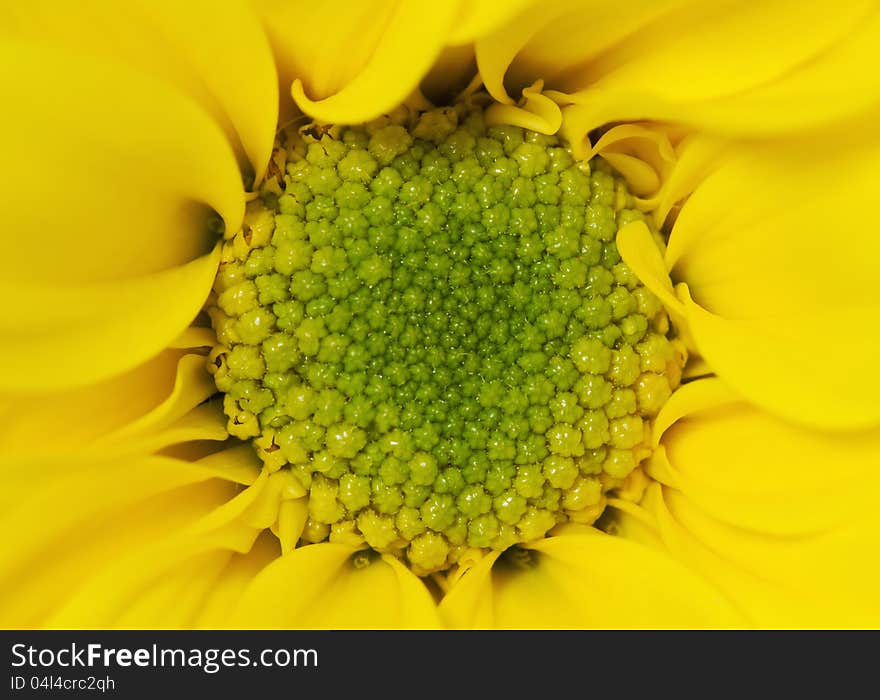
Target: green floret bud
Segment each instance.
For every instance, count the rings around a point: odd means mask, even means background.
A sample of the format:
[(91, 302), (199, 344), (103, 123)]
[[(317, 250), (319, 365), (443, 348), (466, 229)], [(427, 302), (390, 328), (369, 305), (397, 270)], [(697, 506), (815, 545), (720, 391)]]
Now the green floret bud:
[(340, 520), (344, 512), (337, 498), (338, 486), (334, 481), (319, 475), (313, 478), (309, 492), (309, 516), (317, 522), (331, 524)]
[(421, 518), (427, 526), (436, 531), (442, 531), (452, 525), (457, 514), (454, 504), (453, 496), (447, 493), (435, 493), (428, 498), (423, 504), (420, 509)]
[(383, 515), (371, 510), (363, 510), (357, 518), (357, 525), (364, 538), (371, 547), (378, 551), (385, 551), (399, 538), (393, 518), (389, 515)]
[(227, 289), (221, 293), (218, 299), (218, 306), (229, 316), (239, 317), (249, 311), (256, 309), (259, 303), (258, 298), (258, 290), (254, 282), (249, 280), (245, 280)]
[(338, 499), (349, 512), (357, 512), (370, 504), (371, 491), (370, 481), (367, 477), (351, 473), (347, 473), (340, 476), (339, 485)]
[(644, 425), (642, 419), (637, 416), (629, 415), (624, 417), (616, 418), (610, 421), (609, 429), (611, 445), (617, 448), (629, 449), (643, 442), (644, 436)]
[(237, 345), (228, 352), (226, 359), (226, 363), (232, 376), (241, 379), (260, 379), (265, 373), (266, 369), (264, 360), (260, 352), (259, 348), (247, 345)]
[(594, 505), (599, 502), (602, 494), (602, 485), (600, 480), (592, 477), (579, 476), (575, 480), (571, 487), (567, 489), (564, 495), (562, 504), (564, 509), (570, 511), (579, 511)]
[(568, 518), (586, 523), (600, 511), (606, 493), (627, 477), (647, 452), (652, 421), (678, 384), (684, 358), (679, 342), (665, 336), (671, 325), (660, 303), (621, 259), (614, 240), (620, 226), (638, 219), (653, 224), (636, 210), (623, 182), (603, 161), (578, 162), (561, 139), (512, 126), (486, 127), (481, 110), (459, 105), (415, 114), (403, 108), (364, 126), (315, 127), (283, 132), (273, 162), (281, 171), (248, 206), (243, 230), (227, 238), (208, 311), (219, 342), (207, 359), (233, 436), (251, 441), (270, 472), (281, 470), (308, 492), (308, 517), (300, 540), (344, 542), (399, 556), (420, 576), (450, 568), (467, 548), (501, 549), (540, 538)]
[(548, 448), (554, 454), (565, 456), (577, 456), (583, 454), (584, 446), (582, 435), (580, 430), (568, 424), (562, 423), (556, 423), (547, 431), (546, 435), (548, 442)]
[(544, 477), (553, 487), (561, 489), (569, 489), (578, 475), (578, 468), (572, 458), (562, 457), (555, 455), (551, 455), (544, 459), (542, 470)]
[(416, 570), (421, 573), (428, 573), (443, 568), (446, 563), (450, 550), (450, 546), (442, 535), (432, 532), (427, 532), (414, 538), (411, 543), (407, 553), (409, 561)]
[(636, 384), (636, 393), (639, 411), (643, 415), (656, 415), (672, 394), (669, 381), (664, 375), (649, 373), (643, 373)]
[(635, 456), (632, 451), (624, 449), (612, 449), (608, 451), (608, 455), (603, 465), (603, 470), (611, 476), (617, 478), (624, 478), (635, 468), (636, 464)]
[(353, 458), (357, 453), (367, 442), (367, 436), (365, 431), (352, 425), (344, 423), (339, 423), (328, 428), (326, 437), (327, 443), (327, 448), (333, 455), (346, 458)]

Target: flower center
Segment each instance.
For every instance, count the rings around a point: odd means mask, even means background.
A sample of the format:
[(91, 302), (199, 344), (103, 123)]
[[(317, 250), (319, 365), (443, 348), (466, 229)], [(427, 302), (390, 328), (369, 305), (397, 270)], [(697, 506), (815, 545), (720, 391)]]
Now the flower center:
[(219, 340), (210, 362), (233, 436), (252, 440), (269, 470), (289, 469), (308, 491), (308, 521), (302, 536), (304, 542), (356, 538), (375, 550), (399, 554), (419, 575), (447, 568), (468, 548), (502, 549), (535, 539), (564, 521), (593, 522), (603, 509), (605, 492), (617, 487), (648, 453), (650, 422), (679, 381), (682, 360), (660, 304), (619, 258), (614, 239), (620, 225), (640, 217), (625, 186), (601, 161), (575, 162), (559, 139), (509, 126), (485, 126), (481, 110), (458, 107), (413, 114), (405, 110), (363, 127), (310, 127), (280, 134), (270, 177), (249, 209), (243, 230), (227, 241), (209, 310)]

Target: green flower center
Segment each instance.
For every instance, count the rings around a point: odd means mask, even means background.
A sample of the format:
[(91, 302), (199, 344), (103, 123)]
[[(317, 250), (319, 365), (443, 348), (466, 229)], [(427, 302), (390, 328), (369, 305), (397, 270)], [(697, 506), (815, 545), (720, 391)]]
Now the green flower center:
[(679, 381), (682, 359), (661, 306), (621, 260), (614, 241), (619, 226), (641, 216), (622, 182), (601, 161), (577, 162), (559, 139), (509, 126), (485, 126), (481, 110), (459, 107), (413, 114), (404, 111), (366, 126), (305, 129), (281, 134), (269, 178), (249, 210), (243, 230), (227, 241), (209, 311), (219, 340), (210, 361), (234, 437), (252, 440), (269, 470), (289, 469), (308, 491), (308, 519), (302, 540), (360, 540), (376, 551), (397, 553), (420, 575), (450, 567), (468, 547), (502, 549), (541, 537), (561, 521), (592, 522), (602, 511), (605, 493), (617, 487), (648, 453), (650, 422)]

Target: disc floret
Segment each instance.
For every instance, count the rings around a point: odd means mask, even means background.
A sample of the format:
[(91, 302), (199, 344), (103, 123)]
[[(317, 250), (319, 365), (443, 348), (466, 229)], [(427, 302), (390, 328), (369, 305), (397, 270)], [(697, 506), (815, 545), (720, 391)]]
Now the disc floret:
[(356, 537), (377, 551), (397, 553), (419, 574), (446, 568), (467, 548), (504, 548), (541, 537), (561, 521), (591, 522), (601, 511), (605, 493), (618, 485), (648, 453), (650, 422), (679, 381), (683, 357), (661, 305), (622, 262), (614, 241), (619, 226), (641, 217), (625, 187), (601, 161), (577, 162), (559, 139), (510, 126), (486, 126), (480, 110), (461, 107), (413, 114), (404, 111), (365, 126), (313, 128), (282, 135), (274, 156), (272, 174), (249, 207), (243, 230), (227, 240), (209, 311), (219, 340), (208, 364), (222, 393), (231, 435), (252, 441), (269, 469), (289, 469), (309, 492), (309, 519), (302, 537), (305, 542)]

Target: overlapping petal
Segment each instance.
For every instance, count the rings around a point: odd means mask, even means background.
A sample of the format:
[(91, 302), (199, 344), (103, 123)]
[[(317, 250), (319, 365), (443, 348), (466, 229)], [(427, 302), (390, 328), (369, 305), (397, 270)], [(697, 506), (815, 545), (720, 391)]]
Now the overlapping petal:
[(879, 376), (875, 370), (880, 323), (880, 294), (876, 282), (880, 257), (880, 244), (863, 206), (877, 198), (880, 179), (880, 148), (875, 141), (838, 135), (823, 148), (822, 158), (817, 158), (811, 142), (795, 141), (730, 149), (685, 204), (672, 232), (664, 264), (679, 285), (677, 302), (658, 258), (649, 264), (646, 232), (631, 227), (621, 232), (619, 243), (625, 259), (654, 291), (664, 296), (673, 313), (684, 320), (697, 348), (714, 370), (739, 392), (774, 413), (821, 427), (862, 428), (880, 423)]
[[(84, 0), (76, 1), (36, 0), (28, 3), (6, 3), (0, 10), (0, 35), (25, 40), (39, 47), (63, 47), (73, 52), (94, 55), (104, 66), (122, 64), (154, 77), (196, 102), (223, 131), (242, 168), (260, 179), (268, 162), (276, 126), (278, 98), (275, 66), (269, 45), (258, 18), (245, 0), (227, 0), (221, 3), (199, 0), (180, 3), (173, 0), (135, 0), (122, 7), (112, 0)], [(51, 93), (59, 79), (67, 80), (73, 71), (57, 71), (54, 76), (45, 76), (34, 84)], [(154, 128), (145, 120), (137, 123), (147, 130)]]
[(389, 554), (369, 561), (369, 557), (355, 558), (356, 548), (347, 545), (331, 543), (321, 543), (300, 548), (276, 560), (259, 574), (248, 587), (230, 619), (230, 625), (238, 627), (279, 628), (431, 628), (439, 625), (434, 601), (425, 585), (398, 560)]
[[(2, 531), (8, 534), (0, 560), (0, 625), (17, 627), (434, 627), (626, 627), (877, 626), (880, 571), (870, 557), (880, 532), (873, 508), (880, 485), (872, 467), (880, 451), (880, 375), (876, 371), (880, 302), (876, 281), (880, 248), (869, 209), (880, 193), (880, 151), (871, 120), (858, 117), (878, 108), (880, 13), (869, 0), (852, 0), (836, 10), (784, 0), (750, 4), (669, 0), (438, 3), (430, 9), (404, 2), (345, 3), (330, 13), (302, 2), (258, 2), (262, 27), (244, 2), (132, 3), (123, 11), (107, 0), (68, 5), (37, 1), (0, 9), (0, 62), (19, 67), (0, 79), (11, 108), (0, 119), (0, 145), (9, 164), (2, 178), (3, 244), (16, 252), (0, 283), (6, 305), (0, 319), (0, 463), (4, 468)], [(211, 338), (190, 323), (201, 307), (217, 267), (212, 210), (234, 231), (243, 219), (245, 186), (264, 172), (276, 124), (276, 73), (264, 30), (279, 62), (282, 91), (318, 121), (359, 122), (389, 111), (423, 85), (433, 95), (459, 87), (476, 66), (495, 101), (486, 119), (564, 135), (581, 158), (600, 154), (623, 173), (659, 226), (688, 194), (663, 259), (642, 224), (628, 226), (618, 241), (622, 256), (664, 302), (717, 380), (697, 380), (675, 395), (657, 422), (658, 448), (647, 469), (663, 485), (651, 487), (643, 508), (617, 500), (620, 538), (576, 526), (528, 546), (518, 566), (511, 555), (488, 554), (455, 582), (438, 611), (427, 587), (393, 556), (371, 557), (339, 542), (295, 548), (307, 518), (305, 491), (287, 471), (268, 473), (249, 446), (217, 447), (226, 436), (200, 350)], [(750, 138), (809, 131), (808, 137), (736, 144), (687, 130)], [(623, 120), (640, 122), (614, 126), (592, 145), (586, 137), (594, 128)], [(819, 128), (846, 119), (849, 132)]]
[(180, 441), (226, 439), (225, 420), (218, 404), (202, 404), (217, 391), (205, 367), (206, 359), (203, 353), (193, 349), (177, 349), (169, 348), (132, 370), (120, 376), (77, 389), (45, 395), (24, 394), (3, 396), (0, 400), (0, 464), (9, 464), (20, 468), (54, 454), (85, 451), (106, 456), (110, 450), (129, 453), (156, 449)]
[(751, 624), (760, 627), (874, 627), (880, 617), (875, 593), (880, 580), (880, 571), (871, 555), (880, 532), (875, 508), (880, 486), (875, 466), (880, 449), (880, 433), (876, 429), (843, 435), (797, 426), (741, 401), (716, 379), (699, 380), (680, 389), (658, 418), (658, 450), (651, 459), (648, 472), (662, 484), (650, 487), (641, 512), (637, 509), (622, 512), (622, 532), (644, 541), (637, 531), (647, 517), (667, 550), (722, 591)]
[[(123, 461), (95, 461), (72, 468), (60, 457), (43, 468), (30, 468), (12, 478), (11, 474), (4, 477), (2, 530), (6, 534), (0, 564), (0, 588), (3, 592), (0, 616), (3, 626), (43, 626), (77, 595), (79, 589), (124, 559), (139, 559), (142, 572), (153, 571), (147, 552), (168, 542), (212, 510), (234, 496), (237, 487), (198, 465), (168, 458), (144, 456)], [(77, 619), (77, 626), (111, 624), (91, 616)]]
[(208, 225), (211, 208), (221, 214), (229, 227), (238, 227), (245, 209), (238, 166), (226, 138), (209, 116), (183, 95), (133, 70), (34, 43), (20, 44), (3, 40), (0, 47), (3, 63), (18, 66), (2, 77), (5, 98), (17, 108), (4, 111), (0, 139), (7, 165), (1, 178), (4, 221), (0, 239), (15, 258), (4, 269), (0, 292), (5, 302), (0, 328), (4, 341), (0, 354), (0, 389), (21, 394), (67, 390), (118, 375), (146, 361), (172, 342), (195, 318), (210, 288), (218, 260)]
[(878, 77), (870, 67), (876, 62), (880, 17), (874, 4), (857, 0), (843, 4), (831, 17), (821, 5), (782, 0), (758, 3), (723, 2), (710, 4), (688, 0), (649, 2), (633, 0), (621, 3), (552, 2), (529, 7), (476, 41), (477, 63), (489, 92), (500, 102), (510, 102), (521, 88), (543, 78), (550, 96), (560, 104), (567, 129), (579, 142), (593, 129), (619, 121), (657, 120), (680, 123), (705, 132), (732, 135), (773, 135), (812, 128), (860, 114), (878, 105)]
[(459, 3), (450, 1), (432, 4), (426, 17), (426, 6), (417, 3), (376, 0), (369, 2), (349, 1), (334, 5), (332, 11), (325, 11), (303, 0), (260, 0), (256, 4), (263, 18), (277, 58), (283, 90), (291, 89), (295, 102), (305, 113), (322, 122), (357, 123), (371, 119), (399, 105), (415, 90), (445, 46), (447, 37), (460, 13)]
[(661, 553), (635, 542), (609, 536), (586, 527), (579, 531), (552, 537), (529, 544), (522, 564), (513, 563), (495, 553), (487, 555), (461, 577), (441, 603), (440, 610), (445, 621), (454, 627), (479, 628), (641, 628), (738, 627), (745, 622), (720, 594), (699, 577)]

